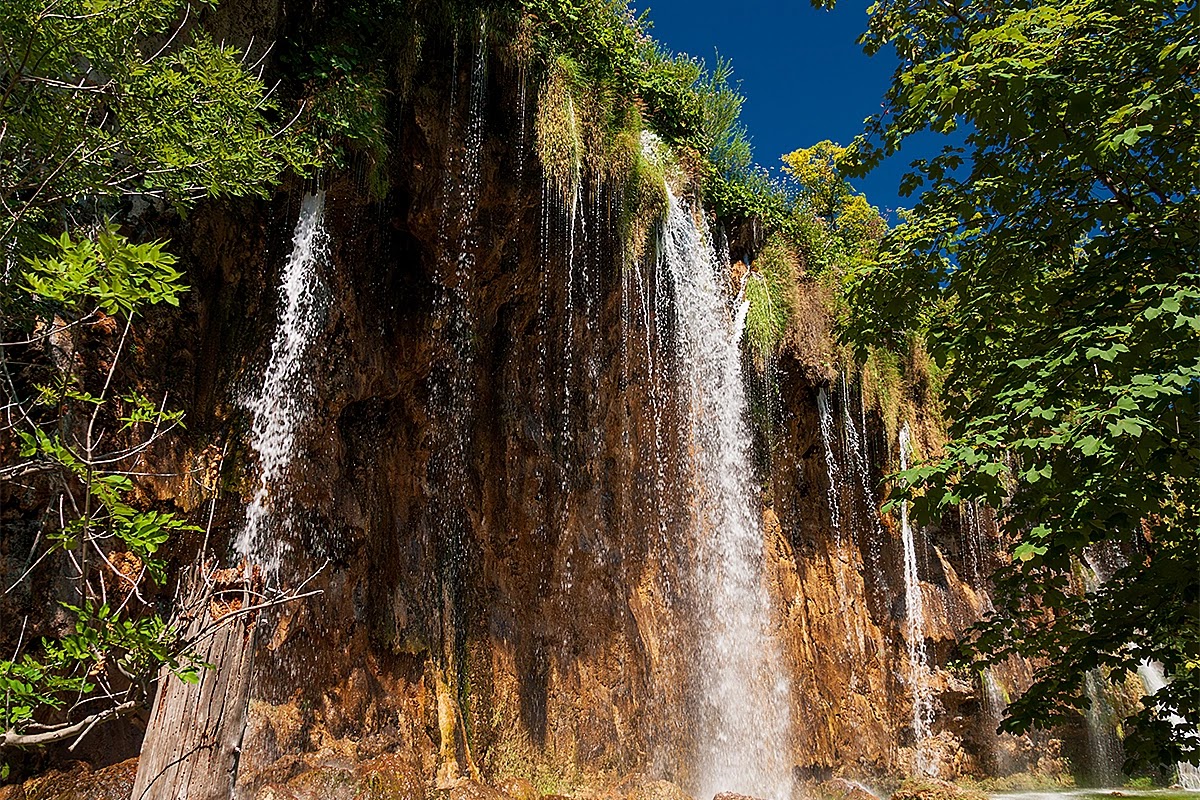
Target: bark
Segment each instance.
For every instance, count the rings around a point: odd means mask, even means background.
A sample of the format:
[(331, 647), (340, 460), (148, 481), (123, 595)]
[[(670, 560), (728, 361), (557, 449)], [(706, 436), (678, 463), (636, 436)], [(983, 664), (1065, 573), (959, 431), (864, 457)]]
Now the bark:
[[(198, 685), (187, 684), (168, 672), (162, 676), (140, 755), (137, 776), (132, 796), (136, 800), (228, 800), (232, 794), (246, 721), (253, 660), (253, 634), (255, 614), (230, 613), (239, 606), (205, 601), (190, 623), (188, 637), (203, 636), (197, 647), (197, 656), (213, 667), (202, 671)], [(220, 624), (206, 636), (204, 631), (220, 619)], [(241, 596), (242, 608), (248, 600)]]

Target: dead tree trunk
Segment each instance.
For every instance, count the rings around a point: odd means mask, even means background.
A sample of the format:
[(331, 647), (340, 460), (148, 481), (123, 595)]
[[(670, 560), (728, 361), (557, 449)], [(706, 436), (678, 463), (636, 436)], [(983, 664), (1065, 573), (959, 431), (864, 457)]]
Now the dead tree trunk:
[(241, 613), (249, 607), (249, 593), (243, 580), (238, 589), (217, 589), (215, 594), (211, 584), (201, 580), (193, 595), (197, 602), (187, 604), (193, 610), (187, 631), (188, 638), (199, 637), (195, 654), (213, 667), (201, 670), (199, 683), (191, 685), (164, 670), (142, 746), (132, 800), (229, 800), (233, 790), (246, 721), (253, 662), (255, 612)]

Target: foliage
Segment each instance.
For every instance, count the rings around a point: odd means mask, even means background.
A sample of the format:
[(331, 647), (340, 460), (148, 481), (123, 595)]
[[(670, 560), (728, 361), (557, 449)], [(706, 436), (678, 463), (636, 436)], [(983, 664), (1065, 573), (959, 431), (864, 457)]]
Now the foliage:
[[(548, 78), (542, 96), (551, 102), (550, 119), (539, 118), (539, 126), (548, 121), (555, 136), (553, 150), (540, 146), (559, 183), (573, 145), (565, 119), (574, 116), (575, 141), (588, 136), (578, 131), (594, 127), (612, 133), (631, 120), (630, 110), (636, 110), (636, 119), (680, 152), (691, 151), (701, 156), (705, 183), (721, 185), (732, 182), (743, 190), (768, 191), (770, 185), (754, 180), (751, 146), (739, 118), (744, 97), (732, 81), (732, 63), (718, 56), (711, 71), (699, 59), (672, 54), (648, 35), (645, 17), (633, 17), (625, 0), (521, 0), (531, 34), (528, 58), (545, 66)], [(568, 100), (575, 108), (572, 116), (562, 110)], [(585, 153), (605, 153), (587, 146)]]
[[(47, 635), (30, 642), (22, 625), (11, 660), (0, 661), (0, 747), (32, 747), (85, 736), (97, 725), (141, 708), (162, 669), (194, 682), (202, 665), (155, 593), (166, 577), (165, 547), (195, 527), (176, 514), (135, 504), (135, 481), (148, 448), (181, 424), (181, 413), (148, 396), (121, 371), (122, 356), (134, 347), (133, 319), (155, 304), (177, 305), (187, 288), (165, 241), (136, 242), (109, 216), (147, 205), (183, 207), (202, 197), (265, 194), (286, 169), (308, 170), (318, 159), (236, 50), (214, 43), (190, 21), (197, 9), (180, 0), (128, 0), (116, 3), (81, 0), (6, 0), (0, 19), (0, 248), (6, 261), (0, 291), (0, 445), (7, 461), (0, 468), (0, 491), (35, 529), (28, 568), (18, 581), (35, 598), (59, 600), (61, 610), (31, 621)], [(47, 571), (68, 581), (61, 591), (46, 582)]]
[(783, 235), (777, 234), (769, 239), (746, 277), (745, 299), (749, 304), (745, 325), (745, 335), (759, 368), (780, 348), (796, 306), (794, 297), (799, 268), (795, 252)]
[[(916, 163), (908, 188), (926, 187), (913, 214), (892, 232), (878, 266), (865, 265), (852, 276), (849, 337), (859, 348), (921, 336), (946, 370), (944, 391), (954, 438), (944, 458), (902, 473), (915, 513), (928, 518), (963, 500), (980, 499), (1004, 508), (1014, 559), (998, 576), (997, 611), (978, 633), (976, 648), (984, 661), (1000, 661), (1014, 653), (1040, 660), (1033, 686), (1010, 706), (1005, 728), (1014, 731), (1055, 723), (1086, 704), (1080, 688), (1088, 671), (1100, 668), (1118, 681), (1145, 661), (1158, 661), (1171, 681), (1126, 726), (1128, 763), (1200, 762), (1200, 572), (1200, 452), (1195, 431), (1200, 398), (1200, 218), (1197, 56), (1200, 13), (1194, 0), (1040, 0), (1009, 5), (881, 1), (874, 8), (865, 43), (870, 52), (892, 44), (902, 61), (882, 112), (842, 161), (858, 171), (871, 167), (917, 131), (966, 129), (965, 148), (947, 147), (938, 157)], [(1117, 562), (1110, 579), (1085, 593), (1072, 578), (1073, 569), (1105, 551)]]
[[(84, 0), (6, 0), (0, 24), (0, 196), (4, 210), (0, 244), (35, 234), (40, 225), (66, 214), (71, 220), (94, 212), (96, 199), (137, 196), (183, 203), (200, 197), (259, 193), (287, 167), (305, 168), (312, 162), (299, 142), (276, 124), (279, 109), (233, 48), (215, 45), (204, 33), (190, 25), (187, 42), (174, 35), (188, 5), (182, 0), (136, 0), (98, 5)], [(168, 38), (158, 49), (146, 46), (153, 37)]]
[(817, 215), (833, 221), (843, 202), (853, 191), (838, 169), (837, 160), (843, 156), (846, 149), (828, 140), (824, 140), (808, 148), (802, 148), (782, 156), (786, 172), (794, 178), (801, 188), (802, 202)]
[(44, 303), (77, 312), (93, 306), (108, 315), (129, 314), (139, 305), (163, 302), (178, 306), (180, 294), (188, 288), (179, 282), (183, 275), (174, 268), (175, 257), (164, 251), (163, 241), (134, 245), (118, 233), (111, 220), (98, 230), (95, 240), (85, 238), (74, 242), (65, 231), (57, 238), (43, 236), (44, 244), (58, 251), (51, 257), (36, 256), (28, 257), (28, 269), (23, 276), (26, 290)]
[(810, 269), (834, 267), (842, 274), (860, 265), (873, 262), (887, 227), (878, 210), (850, 186), (839, 165), (847, 149), (827, 140), (808, 148), (799, 149), (783, 156), (785, 174), (794, 180), (796, 188), (792, 191), (796, 208), (793, 213)]
[(539, 94), (535, 127), (537, 152), (547, 179), (554, 184), (565, 199), (570, 198), (581, 182), (586, 149), (581, 134), (585, 127), (575, 106), (573, 85), (578, 79), (578, 69), (574, 62), (564, 56), (559, 58), (552, 64)]
[[(94, 716), (117, 707), (131, 713), (164, 666), (185, 680), (196, 680), (200, 664), (143, 593), (167, 579), (161, 550), (171, 536), (197, 528), (170, 512), (136, 509), (128, 500), (138, 459), (153, 442), (181, 422), (182, 413), (167, 410), (133, 389), (117, 396), (112, 375), (130, 329), (125, 327), (102, 386), (93, 392), (68, 371), (43, 367), (44, 383), (32, 379), (29, 392), (20, 391), (31, 379), (27, 370), (11, 379), (4, 394), (12, 401), (5, 428), (18, 444), (18, 461), (0, 469), (5, 480), (52, 475), (62, 499), (42, 517), (46, 546), (36, 558), (40, 561), (59, 553), (70, 565), (74, 599), (60, 604), (72, 621), (69, 629), (0, 664), (2, 747), (48, 743), (56, 730), (75, 732), (70, 722), (59, 722), (46, 714)], [(26, 258), (27, 268), (17, 285), (30, 294), (29, 308), (55, 334), (88, 321), (115, 336), (114, 313), (130, 321), (138, 309), (163, 302), (175, 305), (186, 287), (162, 243), (132, 244), (109, 223), (99, 229), (95, 240), (45, 237), (48, 253)], [(7, 367), (15, 343), (2, 348)]]

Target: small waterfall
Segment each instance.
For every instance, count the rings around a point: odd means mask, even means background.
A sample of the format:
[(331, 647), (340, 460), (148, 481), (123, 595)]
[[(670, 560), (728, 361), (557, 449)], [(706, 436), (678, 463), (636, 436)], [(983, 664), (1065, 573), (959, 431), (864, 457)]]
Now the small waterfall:
[(987, 549), (985, 537), (984, 505), (976, 501), (968, 501), (960, 505), (960, 529), (964, 553), (964, 561), (969, 561), (975, 587), (981, 586)]
[(824, 388), (819, 388), (817, 396), (817, 402), (819, 414), (819, 427), (824, 450), (828, 481), (828, 500), (830, 511), (832, 528), (834, 532), (836, 545), (840, 548), (842, 541), (842, 528), (838, 498), (838, 490), (842, 483), (840, 472), (833, 449), (834, 424), (831, 399), (828, 391)]
[(245, 524), (235, 543), (235, 550), (243, 557), (261, 568), (268, 579), (276, 577), (287, 546), (278, 535), (273, 535), (272, 517), (285, 526), (289, 524), (288, 517), (279, 515), (279, 491), (295, 456), (297, 432), (311, 415), (312, 384), (306, 358), (322, 321), (324, 288), (319, 269), (327, 257), (329, 238), (324, 226), (324, 191), (304, 197), (293, 239), (292, 251), (283, 269), (279, 291), (281, 303), (280, 318), (272, 340), (270, 357), (258, 392), (245, 403), (253, 416), (250, 443), (259, 460), (260, 470), (257, 488), (247, 508)]
[[(1161, 663), (1149, 661), (1145, 661), (1138, 667), (1138, 673), (1141, 678), (1148, 696), (1152, 697), (1168, 684)], [(1177, 782), (1186, 789), (1193, 791), (1200, 791), (1200, 767), (1186, 762), (1180, 762), (1176, 765), (1177, 775)], [(1177, 715), (1170, 715), (1167, 719), (1174, 727), (1179, 728), (1186, 725), (1185, 720)]]
[[(874, 591), (886, 591), (887, 579), (882, 567), (882, 544), (886, 535), (880, 515), (880, 507), (872, 481), (872, 471), (867, 452), (868, 436), (866, 409), (860, 386), (858, 392), (860, 411), (857, 420), (851, 415), (850, 392), (844, 389), (844, 425), (847, 439), (848, 467), (855, 475), (862, 494), (865, 519), (860, 529), (867, 538), (863, 550), (865, 562), (869, 562), (872, 571)], [(847, 384), (843, 375), (843, 388)]]
[[(1113, 708), (1109, 700), (1106, 682), (1103, 673), (1098, 668), (1087, 671), (1084, 681), (1084, 689), (1090, 702), (1085, 717), (1088, 728), (1088, 739), (1091, 774), (1089, 778), (1095, 786), (1108, 786), (1120, 784), (1121, 774), (1122, 748), (1115, 729)], [(1082, 573), (1084, 588), (1087, 593), (1096, 593), (1120, 566), (1112, 564), (1112, 555), (1100, 548), (1090, 547), (1084, 553)]]
[(1091, 780), (1095, 786), (1109, 786), (1119, 784), (1121, 775), (1121, 749), (1113, 725), (1113, 710), (1108, 700), (1104, 677), (1098, 669), (1093, 669), (1086, 672), (1084, 687), (1090, 701), (1086, 716), (1089, 732), (1089, 745), (1091, 764)]
[(681, 401), (685, 406), (683, 437), (688, 444), (695, 550), (693, 577), (701, 624), (696, 664), (701, 706), (696, 721), (697, 761), (693, 777), (702, 798), (723, 790), (773, 798), (790, 797), (788, 684), (777, 649), (769, 633), (770, 608), (763, 576), (763, 536), (751, 472), (750, 446), (737, 326), (745, 311), (740, 307), (731, 313), (717, 259), (689, 213), (671, 193), (660, 255), (674, 287), (678, 318), (676, 352)]
[[(904, 556), (904, 571), (906, 606), (905, 637), (907, 642), (911, 689), (913, 697), (912, 726), (915, 756), (914, 770), (919, 775), (932, 775), (936, 773), (936, 767), (928, 747), (933, 717), (932, 704), (928, 682), (929, 670), (925, 645), (925, 625), (922, 590), (920, 584), (914, 532), (910, 523), (907, 500), (900, 503), (901, 528)], [(906, 421), (901, 430), (899, 439), (900, 467), (902, 471), (908, 469), (911, 456), (911, 431)]]
[[(865, 651), (865, 638), (858, 615), (852, 612), (850, 604), (854, 592), (847, 586), (844, 565), (848, 560), (843, 533), (844, 526), (853, 534), (853, 517), (844, 525), (839, 505), (839, 492), (843, 484), (842, 470), (838, 464), (834, 450), (837, 423), (834, 417), (832, 401), (828, 389), (820, 388), (817, 395), (819, 427), (823, 445), (829, 487), (828, 491), (831, 525), (834, 535), (834, 545), (830, 566), (835, 582), (842, 619), (853, 627), (847, 631), (848, 640), (852, 645), (857, 643), (859, 653)], [(851, 504), (851, 515), (855, 507)]]

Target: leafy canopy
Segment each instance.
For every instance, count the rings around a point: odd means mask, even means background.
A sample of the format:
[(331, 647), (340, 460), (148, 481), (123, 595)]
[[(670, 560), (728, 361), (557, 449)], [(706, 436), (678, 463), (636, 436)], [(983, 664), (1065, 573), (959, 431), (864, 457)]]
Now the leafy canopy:
[(213, 0), (124, 0), (118, 3), (83, 0), (4, 0), (0, 33), (0, 245), (20, 234), (28, 235), (44, 223), (84, 222), (103, 198), (137, 197), (184, 202), (207, 196), (262, 194), (288, 166), (303, 169), (312, 165), (306, 146), (287, 131), (278, 106), (235, 48), (215, 44), (202, 29), (182, 23)]
[[(861, 349), (919, 334), (946, 369), (945, 387), (953, 441), (944, 458), (901, 474), (917, 512), (929, 518), (968, 498), (1003, 507), (1013, 562), (998, 575), (997, 613), (979, 631), (977, 649), (985, 660), (1001, 660), (1013, 652), (1041, 660), (1032, 688), (1010, 706), (1006, 728), (1018, 731), (1059, 721), (1087, 702), (1080, 689), (1087, 671), (1101, 668), (1116, 681), (1146, 661), (1158, 661), (1171, 681), (1127, 726), (1126, 752), (1133, 761), (1170, 764), (1180, 759), (1200, 761), (1200, 471), (1200, 240), (1199, 13), (1195, 0), (1024, 0), (999, 4), (943, 0), (878, 1), (863, 41), (869, 53), (893, 45), (901, 60), (883, 109), (842, 160), (856, 174), (868, 169), (918, 131), (966, 131), (965, 144), (915, 164), (906, 188), (924, 190), (915, 209), (891, 234), (879, 264), (858, 270), (849, 292), (854, 311), (844, 335)], [(1114, 571), (1107, 581), (1087, 589), (1077, 574), (1103, 558)]]

